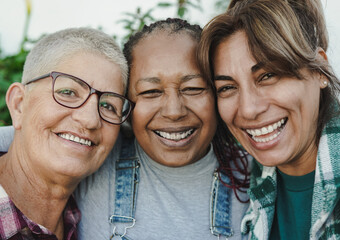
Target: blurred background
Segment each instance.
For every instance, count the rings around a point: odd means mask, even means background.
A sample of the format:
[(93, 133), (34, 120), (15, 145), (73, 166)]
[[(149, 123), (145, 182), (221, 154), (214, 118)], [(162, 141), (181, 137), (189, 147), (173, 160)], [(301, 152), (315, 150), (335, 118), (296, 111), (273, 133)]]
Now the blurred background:
[[(225, 11), (229, 3), (229, 0), (118, 0), (0, 0), (0, 126), (11, 124), (10, 117), (6, 107), (5, 94), (8, 87), (13, 81), (21, 81), (22, 67), (26, 56), (33, 44), (45, 34), (51, 33), (65, 28), (86, 26), (100, 29), (115, 38), (121, 47), (132, 33), (142, 28), (144, 24), (148, 24), (156, 20), (164, 19), (168, 17), (180, 17), (197, 24), (203, 26), (214, 16)], [(330, 61), (339, 77), (340, 73), (340, 0), (322, 0), (330, 39), (330, 46), (327, 52)]]

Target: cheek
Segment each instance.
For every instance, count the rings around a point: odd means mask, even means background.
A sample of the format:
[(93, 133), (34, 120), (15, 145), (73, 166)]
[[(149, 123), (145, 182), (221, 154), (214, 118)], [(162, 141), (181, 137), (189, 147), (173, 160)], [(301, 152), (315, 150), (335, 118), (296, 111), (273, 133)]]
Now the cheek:
[(102, 131), (103, 141), (103, 145), (107, 153), (111, 150), (115, 143), (119, 134), (120, 126), (121, 125), (108, 125), (108, 123), (104, 123), (106, 126), (103, 127), (101, 131)]
[(49, 95), (48, 98), (37, 97), (33, 97), (28, 100), (25, 104), (24, 111), (24, 115), (23, 119), (27, 126), (39, 126), (39, 129), (42, 130), (53, 125), (54, 124), (59, 121), (61, 117), (65, 115), (69, 110), (65, 108), (56, 103)]
[(211, 95), (209, 95), (205, 97), (201, 97), (195, 100), (191, 99), (191, 103), (195, 103), (195, 105), (192, 105), (191, 109), (200, 120), (203, 124), (203, 130), (207, 136), (213, 136), (215, 133), (217, 124), (217, 120), (214, 97)]
[(233, 109), (235, 106), (235, 104), (231, 104), (230, 102), (223, 99), (218, 98), (218, 110), (221, 117), (224, 122), (228, 125), (230, 125), (232, 123), (233, 113)]
[(201, 115), (205, 114), (208, 118), (208, 116), (216, 115), (215, 103), (215, 99), (213, 94), (210, 92), (208, 92), (204, 95), (198, 96), (185, 100), (187, 101), (186, 104), (197, 113), (199, 114), (197, 115)]
[(142, 126), (146, 126), (152, 119), (158, 110), (158, 108), (153, 102), (149, 101), (137, 101), (134, 109), (131, 115), (132, 120), (132, 124), (133, 128)]

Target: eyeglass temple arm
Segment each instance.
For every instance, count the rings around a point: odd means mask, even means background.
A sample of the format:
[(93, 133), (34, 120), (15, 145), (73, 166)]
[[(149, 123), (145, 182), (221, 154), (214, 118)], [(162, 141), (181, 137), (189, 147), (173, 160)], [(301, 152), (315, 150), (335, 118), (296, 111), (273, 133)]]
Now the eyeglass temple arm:
[(41, 79), (43, 79), (51, 76), (51, 74), (49, 73), (47, 74), (45, 74), (39, 77), (33, 79), (27, 82), (26, 85)]

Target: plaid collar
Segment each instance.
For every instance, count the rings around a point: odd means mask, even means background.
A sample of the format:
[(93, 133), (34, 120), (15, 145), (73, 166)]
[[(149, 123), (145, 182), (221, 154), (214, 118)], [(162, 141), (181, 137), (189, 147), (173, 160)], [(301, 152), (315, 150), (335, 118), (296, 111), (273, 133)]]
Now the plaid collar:
[[(35, 223), (24, 215), (14, 204), (9, 197), (1, 185), (0, 186), (0, 239), (10, 239), (17, 240), (26, 239), (30, 240), (36, 239), (57, 240), (56, 236), (50, 231), (46, 228), (41, 225)], [(77, 224), (80, 222), (81, 214), (77, 206), (73, 196), (71, 196), (68, 201), (66, 206), (64, 210), (64, 240), (77, 240)]]
[[(312, 205), (312, 218), (310, 234), (310, 239), (339, 239), (340, 233), (340, 164), (340, 153), (339, 149), (340, 143), (340, 118), (336, 117), (327, 123), (323, 132), (318, 148), (318, 153), (315, 174)], [(250, 188), (248, 192), (250, 196), (250, 206), (246, 214), (243, 218), (241, 225), (242, 232), (251, 234), (251, 239), (268, 239), (275, 211), (276, 191), (276, 174), (275, 167), (265, 167), (254, 161), (254, 167), (252, 170)]]

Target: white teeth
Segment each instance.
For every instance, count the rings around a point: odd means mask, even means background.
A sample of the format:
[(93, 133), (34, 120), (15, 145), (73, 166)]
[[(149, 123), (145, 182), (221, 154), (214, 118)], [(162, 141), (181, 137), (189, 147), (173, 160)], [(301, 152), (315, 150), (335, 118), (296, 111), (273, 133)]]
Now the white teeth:
[(276, 134), (273, 135), (266, 138), (256, 138), (263, 135), (265, 135), (274, 131), (280, 127), (286, 122), (284, 121), (286, 120), (282, 119), (277, 122), (268, 126), (257, 129), (246, 129), (246, 132), (249, 133), (256, 142), (267, 142), (272, 140), (278, 136), (281, 132), (280, 131)]
[(93, 143), (89, 140), (83, 139), (73, 135), (69, 134), (58, 134), (58, 136), (67, 140), (68, 140), (79, 143), (83, 145), (91, 146), (92, 144)]
[(261, 129), (261, 134), (268, 134), (269, 131), (270, 130), (264, 127), (262, 128)]
[(171, 140), (178, 141), (186, 138), (193, 133), (194, 130), (192, 129), (189, 130), (185, 132), (173, 133), (164, 132), (162, 131), (155, 131), (157, 134), (164, 138)]
[(268, 128), (268, 133), (275, 131), (274, 130), (273, 126), (271, 124)]
[(252, 136), (254, 137), (252, 137), (254, 141), (258, 142), (262, 142), (263, 143), (268, 142), (274, 139), (278, 136), (280, 135), (281, 131), (280, 131), (276, 133), (275, 134), (266, 138), (259, 138)]

